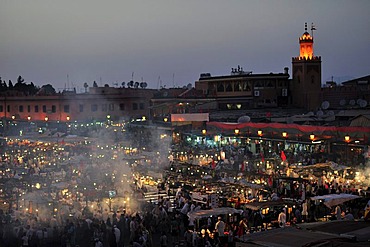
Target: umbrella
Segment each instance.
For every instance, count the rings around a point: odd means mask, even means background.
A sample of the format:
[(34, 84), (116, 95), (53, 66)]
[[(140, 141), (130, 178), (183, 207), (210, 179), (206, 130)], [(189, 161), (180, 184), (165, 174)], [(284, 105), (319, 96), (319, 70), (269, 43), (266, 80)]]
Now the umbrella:
[(341, 193), (343, 194), (331, 194), (320, 196), (311, 197), (311, 200), (323, 200), (323, 202), (326, 206), (330, 208), (337, 205), (341, 204), (347, 201), (353, 200), (361, 197), (357, 195), (356, 195)]

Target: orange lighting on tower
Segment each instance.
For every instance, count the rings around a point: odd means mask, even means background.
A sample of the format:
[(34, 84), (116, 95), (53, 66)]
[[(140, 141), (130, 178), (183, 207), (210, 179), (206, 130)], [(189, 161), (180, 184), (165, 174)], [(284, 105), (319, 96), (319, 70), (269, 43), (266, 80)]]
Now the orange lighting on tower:
[[(305, 23), (305, 31), (303, 35), (299, 38), (300, 48), (300, 58), (308, 59), (312, 59), (313, 55), (313, 38), (307, 31), (307, 23)], [(314, 30), (313, 27), (310, 29)]]

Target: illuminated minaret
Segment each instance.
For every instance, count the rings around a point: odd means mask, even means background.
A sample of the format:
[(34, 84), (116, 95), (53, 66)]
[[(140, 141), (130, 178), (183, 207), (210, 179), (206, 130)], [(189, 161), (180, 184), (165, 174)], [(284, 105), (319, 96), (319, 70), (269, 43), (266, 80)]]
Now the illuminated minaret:
[(300, 50), (300, 58), (311, 59), (312, 59), (313, 55), (313, 38), (307, 31), (307, 23), (305, 23), (305, 31), (303, 35), (299, 38)]
[(314, 49), (313, 30), (316, 30), (312, 23), (311, 30), (312, 31), (311, 36), (307, 30), (307, 23), (305, 23), (305, 32), (299, 37), (300, 53), (299, 57), (292, 57), (292, 76), (293, 76), (290, 87), (291, 98), (293, 106), (306, 109), (306, 110), (313, 111), (317, 110), (321, 104), (321, 56), (314, 56)]

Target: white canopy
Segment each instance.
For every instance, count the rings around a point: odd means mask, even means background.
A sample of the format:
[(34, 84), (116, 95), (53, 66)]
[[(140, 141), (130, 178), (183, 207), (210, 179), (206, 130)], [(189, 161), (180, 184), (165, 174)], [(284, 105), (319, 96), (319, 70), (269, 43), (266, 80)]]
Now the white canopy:
[(311, 200), (323, 200), (325, 205), (330, 208), (332, 207), (354, 199), (360, 198), (360, 196), (356, 195), (342, 193), (340, 194), (331, 194), (320, 196), (311, 197)]
[(207, 218), (211, 216), (216, 216), (220, 215), (233, 214), (237, 213), (240, 214), (244, 211), (242, 210), (238, 210), (234, 208), (228, 207), (223, 207), (219, 208), (215, 208), (207, 210), (201, 210), (193, 212), (190, 212), (186, 215), (188, 215), (189, 219), (194, 219)]

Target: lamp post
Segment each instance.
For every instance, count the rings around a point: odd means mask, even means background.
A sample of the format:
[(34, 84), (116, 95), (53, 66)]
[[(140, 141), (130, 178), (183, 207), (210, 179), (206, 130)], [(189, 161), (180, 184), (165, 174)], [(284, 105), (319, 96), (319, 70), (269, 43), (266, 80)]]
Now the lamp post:
[(348, 148), (350, 141), (350, 137), (347, 133), (344, 137), (344, 140), (346, 144), (345, 151), (345, 159), (347, 163), (348, 161)]
[(258, 130), (257, 133), (258, 136), (261, 137), (263, 136), (263, 131), (262, 130)]

